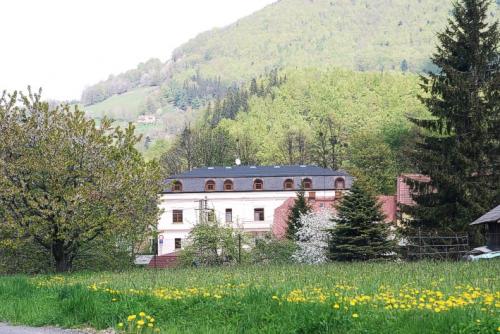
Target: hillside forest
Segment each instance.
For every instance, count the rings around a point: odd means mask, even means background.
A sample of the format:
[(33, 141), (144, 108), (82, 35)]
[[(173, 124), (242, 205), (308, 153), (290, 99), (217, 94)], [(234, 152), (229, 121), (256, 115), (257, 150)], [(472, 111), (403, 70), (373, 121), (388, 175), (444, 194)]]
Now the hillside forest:
[[(137, 146), (147, 159), (160, 158), (169, 174), (199, 166), (232, 165), (237, 157), (245, 164), (314, 164), (347, 170), (354, 175), (366, 177), (379, 193), (393, 193), (395, 189), (395, 175), (412, 169), (404, 154), (414, 138), (414, 128), (406, 116), (425, 117), (426, 109), (420, 102), (419, 76), (435, 69), (430, 59), (437, 43), (436, 34), (444, 28), (452, 5), (451, 1), (349, 0), (280, 0), (226, 27), (205, 32), (177, 48), (166, 62), (152, 59), (127, 72), (116, 75), (85, 89), (80, 102), (87, 114), (98, 122), (105, 116), (113, 118), (118, 126), (133, 122), (143, 139)], [(494, 22), (498, 17), (500, 6), (498, 1), (490, 6), (487, 19)], [(153, 116), (150, 122), (141, 122), (143, 116)]]

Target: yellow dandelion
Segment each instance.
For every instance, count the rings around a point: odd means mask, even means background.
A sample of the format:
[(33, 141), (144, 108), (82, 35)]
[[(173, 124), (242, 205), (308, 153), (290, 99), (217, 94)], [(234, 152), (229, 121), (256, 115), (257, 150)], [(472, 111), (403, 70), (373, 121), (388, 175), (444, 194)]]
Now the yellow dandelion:
[(352, 315), (353, 318), (357, 318), (360, 316), (356, 313), (355, 313), (353, 314)]
[(136, 319), (136, 315), (135, 314), (133, 315), (129, 315), (127, 319), (129, 322), (134, 321)]
[(155, 326), (154, 325), (153, 323), (148, 323), (148, 325), (147, 326), (151, 328)]
[(138, 322), (137, 320), (137, 325), (142, 326), (145, 324), (144, 320), (139, 320)]
[(145, 317), (146, 315), (146, 313), (144, 312), (140, 312), (139, 315), (141, 317)]
[(340, 305), (338, 304), (334, 304), (333, 307), (335, 309), (339, 309), (340, 307)]
[(117, 327), (118, 325), (118, 328), (123, 328), (124, 324), (122, 323), (118, 323)]
[(441, 309), (438, 307), (437, 307), (433, 310), (437, 313), (441, 312)]

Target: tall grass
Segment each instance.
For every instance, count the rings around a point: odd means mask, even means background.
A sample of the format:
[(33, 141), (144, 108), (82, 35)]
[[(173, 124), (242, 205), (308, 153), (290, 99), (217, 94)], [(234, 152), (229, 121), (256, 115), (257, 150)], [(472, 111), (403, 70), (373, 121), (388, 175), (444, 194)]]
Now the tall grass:
[[(159, 327), (166, 333), (406, 333), (495, 333), (500, 325), (500, 261), (489, 261), (476, 263), (417, 262), (413, 263), (367, 263), (333, 264), (317, 266), (285, 265), (162, 270), (135, 270), (124, 272), (81, 273), (63, 276), (0, 277), (0, 320), (37, 326), (54, 325), (65, 327), (83, 327), (108, 328), (126, 320), (127, 316), (143, 311), (154, 316)], [(471, 286), (497, 296), (492, 306), (487, 309), (480, 303), (437, 313), (432, 310), (390, 310), (363, 304), (353, 306), (343, 300), (336, 310), (329, 298), (325, 301), (286, 302), (285, 297), (295, 290), (320, 289), (333, 292), (339, 285), (349, 287), (347, 295), (376, 295), (382, 287), (396, 292), (408, 286), (439, 291), (446, 295), (456, 293), (457, 286)], [(202, 292), (189, 294), (190, 289), (200, 289), (211, 295), (205, 297)], [(160, 297), (158, 291), (167, 291)]]

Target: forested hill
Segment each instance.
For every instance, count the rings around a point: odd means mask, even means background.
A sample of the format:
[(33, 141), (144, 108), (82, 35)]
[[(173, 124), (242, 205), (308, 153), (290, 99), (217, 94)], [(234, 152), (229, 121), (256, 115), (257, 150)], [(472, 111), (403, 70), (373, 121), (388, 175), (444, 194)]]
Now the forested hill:
[[(184, 108), (188, 105), (198, 106), (203, 99), (223, 93), (223, 87), (233, 82), (245, 80), (263, 73), (275, 67), (316, 67), (333, 66), (362, 71), (377, 71), (396, 70), (418, 72), (429, 68), (430, 64), (428, 60), (435, 47), (435, 33), (444, 27), (451, 5), (449, 0), (281, 0), (224, 28), (212, 30), (201, 34), (175, 50), (172, 59), (161, 65), (156, 59), (120, 75), (111, 77), (107, 80), (85, 90), (82, 97), (83, 104), (96, 103), (112, 95), (146, 85), (163, 85), (163, 97), (179, 107)], [(498, 17), (500, 7), (497, 1), (490, 9), (492, 17)]]

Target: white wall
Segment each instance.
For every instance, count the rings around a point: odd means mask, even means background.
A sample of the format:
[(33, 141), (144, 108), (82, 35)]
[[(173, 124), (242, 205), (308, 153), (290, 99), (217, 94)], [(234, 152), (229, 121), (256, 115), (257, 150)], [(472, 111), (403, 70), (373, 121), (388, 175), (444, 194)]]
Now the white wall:
[[(270, 231), (274, 220), (274, 212), (276, 208), (283, 204), (286, 199), (297, 196), (295, 191), (288, 191), (266, 192), (253, 191), (251, 192), (218, 192), (212, 193), (208, 192), (198, 193), (170, 193), (162, 195), (160, 207), (163, 211), (158, 227), (159, 235), (163, 237), (163, 242), (159, 244), (159, 255), (175, 251), (175, 246), (174, 242), (175, 238), (181, 238), (184, 246), (186, 243), (186, 239), (191, 228), (197, 223), (199, 215), (198, 210), (199, 205), (198, 201), (207, 198), (208, 202), (208, 208), (214, 210), (218, 220), (223, 223), (225, 222), (225, 210), (229, 208), (232, 209), (233, 221), (234, 228), (243, 228), (244, 231)], [(173, 210), (183, 210), (183, 223), (172, 223), (172, 214)], [(254, 221), (254, 208), (264, 208), (265, 221)], [(335, 191), (316, 191), (316, 197), (331, 197), (335, 196)]]

